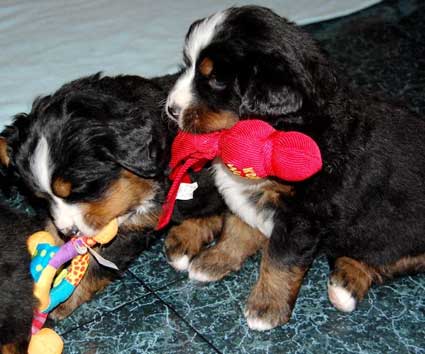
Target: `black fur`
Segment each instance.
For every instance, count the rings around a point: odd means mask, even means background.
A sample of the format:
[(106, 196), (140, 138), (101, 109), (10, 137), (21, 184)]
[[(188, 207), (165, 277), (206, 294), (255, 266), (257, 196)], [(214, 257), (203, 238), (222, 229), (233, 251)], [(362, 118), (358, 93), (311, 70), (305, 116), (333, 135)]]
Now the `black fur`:
[[(34, 195), (40, 192), (30, 172), (31, 156), (41, 135), (45, 137), (49, 144), (54, 176), (61, 176), (72, 183), (72, 193), (66, 198), (68, 203), (91, 202), (101, 198), (110, 184), (117, 179), (124, 168), (139, 176), (150, 179), (161, 185), (153, 201), (157, 209), (161, 207), (167, 183), (165, 172), (168, 161), (169, 147), (174, 132), (162, 118), (162, 107), (167, 91), (154, 81), (134, 76), (103, 77), (97, 74), (67, 83), (53, 94), (35, 100), (30, 113), (17, 115), (12, 125), (8, 126), (0, 135), (6, 139), (10, 164), (3, 172), (8, 180), (2, 182), (10, 188), (17, 185), (22, 193), (34, 201)], [(26, 250), (25, 240), (27, 235), (45, 226), (45, 218), (28, 219), (1, 208), (0, 262), (1, 300), (0, 322), (1, 344), (12, 342), (17, 343), (27, 340), (31, 325), (33, 303), (32, 282), (29, 272), (29, 256)], [(100, 250), (103, 256), (117, 264), (122, 272), (147, 246), (153, 232), (149, 228), (129, 231), (123, 228), (115, 240)], [(92, 274), (100, 279), (113, 279), (121, 274), (100, 266), (93, 260), (90, 266)], [(168, 86), (172, 84), (174, 78), (170, 76), (159, 80)], [(52, 201), (44, 193), (41, 197), (47, 198), (47, 205)]]
[[(311, 37), (303, 30), (266, 8), (250, 6), (230, 9), (223, 23), (218, 26), (212, 40), (199, 54), (196, 67), (206, 57), (212, 59), (214, 66), (212, 74), (206, 77), (197, 71), (192, 86), (195, 104), (206, 107), (213, 112), (232, 111), (243, 119), (258, 118), (264, 119), (280, 130), (295, 130), (309, 134), (318, 144), (321, 150), (324, 164), (321, 172), (304, 182), (297, 184), (294, 198), (285, 197), (274, 218), (275, 225), (270, 240), (269, 255), (283, 267), (308, 267), (319, 250), (323, 250), (331, 260), (345, 255), (375, 267), (384, 266), (405, 257), (423, 255), (425, 250), (425, 120), (415, 114), (377, 97), (369, 96), (353, 90)], [(194, 26), (188, 32), (189, 37)]]
[(53, 177), (60, 176), (72, 183), (75, 187), (69, 201), (93, 200), (99, 197), (110, 183), (115, 180), (123, 167), (142, 177), (150, 178), (163, 175), (168, 159), (168, 148), (172, 133), (161, 118), (161, 104), (167, 93), (149, 80), (134, 76), (106, 77), (101, 78), (100, 73), (92, 76), (77, 80), (65, 85), (52, 95), (39, 98), (35, 101), (30, 113), (17, 115), (13, 124), (5, 129), (1, 135), (6, 138), (11, 159), (10, 171), (15, 171), (35, 192), (37, 188), (33, 183), (29, 168), (30, 162), (28, 157), (35, 148), (41, 133), (45, 136), (54, 157), (54, 166)]
[(31, 327), (33, 308), (36, 302), (33, 296), (33, 284), (31, 276), (29, 272), (30, 256), (26, 247), (26, 238), (34, 232), (38, 231), (42, 228), (41, 217), (29, 217), (25, 213), (14, 210), (5, 203), (0, 203), (0, 319), (0, 352), (2, 345), (13, 343), (17, 343), (24, 347), (29, 337)]

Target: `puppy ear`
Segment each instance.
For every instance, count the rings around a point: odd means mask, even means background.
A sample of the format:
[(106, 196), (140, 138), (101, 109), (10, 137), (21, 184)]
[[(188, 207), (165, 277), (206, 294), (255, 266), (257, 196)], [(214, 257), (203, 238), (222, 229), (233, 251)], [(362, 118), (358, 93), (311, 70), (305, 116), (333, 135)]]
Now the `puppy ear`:
[(262, 59), (260, 64), (254, 67), (253, 73), (246, 75), (249, 79), (239, 78), (239, 89), (242, 93), (241, 98), (240, 115), (252, 114), (265, 115), (282, 115), (295, 112), (305, 105), (315, 109), (321, 109), (327, 104), (336, 91), (337, 85), (336, 75), (330, 64), (326, 58), (322, 53), (318, 52), (311, 56), (305, 55), (302, 60), (294, 60), (290, 63), (285, 61), (284, 56), (273, 57), (269, 56)]
[(163, 134), (165, 130), (160, 128), (160, 122), (154, 120), (146, 113), (136, 119), (126, 120), (126, 122), (121, 122), (121, 126), (116, 129), (117, 139), (113, 154), (116, 162), (129, 171), (141, 177), (150, 178), (163, 174), (166, 167), (167, 159), (167, 134)]
[(241, 98), (241, 104), (239, 110), (240, 115), (258, 115), (273, 116), (286, 114), (297, 111), (303, 105), (303, 98), (301, 93), (287, 80), (288, 77), (282, 69), (276, 68), (256, 66), (247, 80), (241, 79), (240, 84), (241, 88), (239, 89), (242, 93)]
[[(127, 102), (115, 99), (105, 95), (98, 95), (94, 97), (92, 92), (91, 95), (76, 95), (67, 99), (67, 112), (75, 117), (88, 117), (93, 120), (92, 133), (88, 132), (94, 140), (98, 136), (102, 149), (108, 157), (127, 170), (141, 177), (152, 178), (161, 173), (164, 167), (165, 137), (161, 128), (160, 113), (156, 114), (150, 112), (148, 106), (136, 109)], [(99, 127), (104, 132), (98, 132)], [(97, 120), (100, 124), (94, 124)]]

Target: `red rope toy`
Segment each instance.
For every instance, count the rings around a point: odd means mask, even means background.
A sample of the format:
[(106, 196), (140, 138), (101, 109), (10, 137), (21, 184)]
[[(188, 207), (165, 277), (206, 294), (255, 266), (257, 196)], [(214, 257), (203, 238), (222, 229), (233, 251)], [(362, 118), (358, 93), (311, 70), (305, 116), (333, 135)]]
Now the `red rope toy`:
[(259, 120), (245, 120), (237, 123), (232, 128), (207, 134), (193, 134), (181, 131), (177, 135), (172, 146), (172, 154), (170, 164), (172, 171), (170, 178), (173, 182), (163, 206), (163, 210), (156, 229), (160, 229), (167, 225), (171, 217), (179, 187), (181, 182), (191, 182), (187, 172), (191, 168), (195, 171), (200, 171), (207, 162), (217, 157), (221, 158), (222, 162), (237, 176), (254, 179), (263, 178), (269, 176), (274, 176), (286, 181), (293, 182), (305, 180), (319, 171), (322, 167), (321, 154), (319, 148), (312, 138), (299, 132), (284, 132), (276, 130), (266, 122)]

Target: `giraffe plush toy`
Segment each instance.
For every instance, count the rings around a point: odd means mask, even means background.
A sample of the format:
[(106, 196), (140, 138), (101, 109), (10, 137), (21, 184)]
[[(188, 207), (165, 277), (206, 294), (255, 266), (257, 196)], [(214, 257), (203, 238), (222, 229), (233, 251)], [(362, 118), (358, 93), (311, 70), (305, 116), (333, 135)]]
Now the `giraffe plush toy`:
[[(28, 249), (33, 258), (31, 263), (30, 270), (35, 283), (34, 288), (34, 295), (39, 302), (38, 307), (35, 309), (31, 333), (32, 335), (28, 350), (28, 354), (60, 354), (63, 349), (63, 342), (59, 335), (50, 328), (42, 328), (50, 311), (69, 298), (84, 276), (88, 268), (89, 262), (89, 249), (97, 243), (105, 244), (111, 241), (116, 235), (118, 231), (118, 221), (114, 219), (94, 237), (76, 237), (61, 246), (56, 246), (53, 236), (47, 232), (41, 231), (30, 236), (27, 241)], [(71, 260), (70, 266), (60, 271), (61, 266)], [(111, 266), (110, 262), (103, 260)]]

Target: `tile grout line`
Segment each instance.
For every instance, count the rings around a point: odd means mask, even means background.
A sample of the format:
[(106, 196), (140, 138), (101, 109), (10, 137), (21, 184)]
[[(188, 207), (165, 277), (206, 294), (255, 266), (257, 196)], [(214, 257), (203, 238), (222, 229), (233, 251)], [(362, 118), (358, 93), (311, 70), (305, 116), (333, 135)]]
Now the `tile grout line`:
[(107, 310), (95, 316), (90, 320), (80, 324), (59, 334), (62, 336), (64, 336), (86, 325), (91, 323), (112, 312), (120, 309), (130, 304), (140, 300), (145, 297), (152, 295), (163, 304), (167, 307), (182, 321), (191, 329), (211, 348), (218, 354), (222, 354), (205, 336), (196, 329), (175, 310), (175, 308), (163, 300), (156, 292), (180, 281), (183, 280), (183, 277), (154, 290), (132, 272), (128, 269), (127, 273), (141, 284), (147, 291), (147, 293), (138, 297), (131, 301), (123, 303), (116, 307), (110, 310)]
[[(216, 353), (221, 354), (223, 353), (213, 344), (201, 333), (195, 328), (185, 319), (184, 319), (172, 305), (166, 302), (148, 285), (141, 279), (138, 278), (144, 287), (145, 287), (163, 304), (167, 307), (181, 320), (192, 329), (195, 333), (199, 335), (201, 339), (205, 341)], [(175, 283), (182, 280), (180, 279), (173, 282), (171, 283)], [(170, 284), (168, 284), (161, 288), (164, 288)]]
[(94, 316), (92, 319), (82, 323), (77, 326), (65, 331), (59, 334), (62, 336), (74, 331), (78, 329), (99, 319), (104, 316), (122, 308), (126, 306), (142, 299), (150, 295), (153, 295), (153, 293), (149, 292), (136, 298), (131, 301), (121, 304), (118, 306), (110, 310), (106, 310), (103, 312)]
[[(97, 314), (91, 319), (67, 330), (59, 334), (62, 335), (60, 336), (65, 335), (82, 327), (97, 320), (103, 316), (109, 314), (114, 311), (115, 311), (136, 301), (138, 301), (147, 296), (154, 294), (154, 293), (151, 289), (147, 287), (142, 283), (143, 287), (147, 290), (147, 293), (139, 296), (132, 300), (127, 302), (125, 302), (112, 309), (103, 311), (99, 314)], [(130, 274), (130, 276), (134, 277), (136, 281), (140, 282), (140, 279), (135, 276), (134, 274), (129, 271), (125, 272)]]
[(183, 275), (180, 277), (174, 280), (173, 280), (166, 284), (154, 289), (147, 286), (143, 280), (133, 273), (133, 271), (129, 270), (129, 271), (133, 277), (135, 277), (138, 282), (140, 282), (143, 287), (147, 287), (146, 289), (151, 292), (153, 293), (164, 289), (171, 285), (172, 285), (180, 281), (185, 279), (186, 277)]

